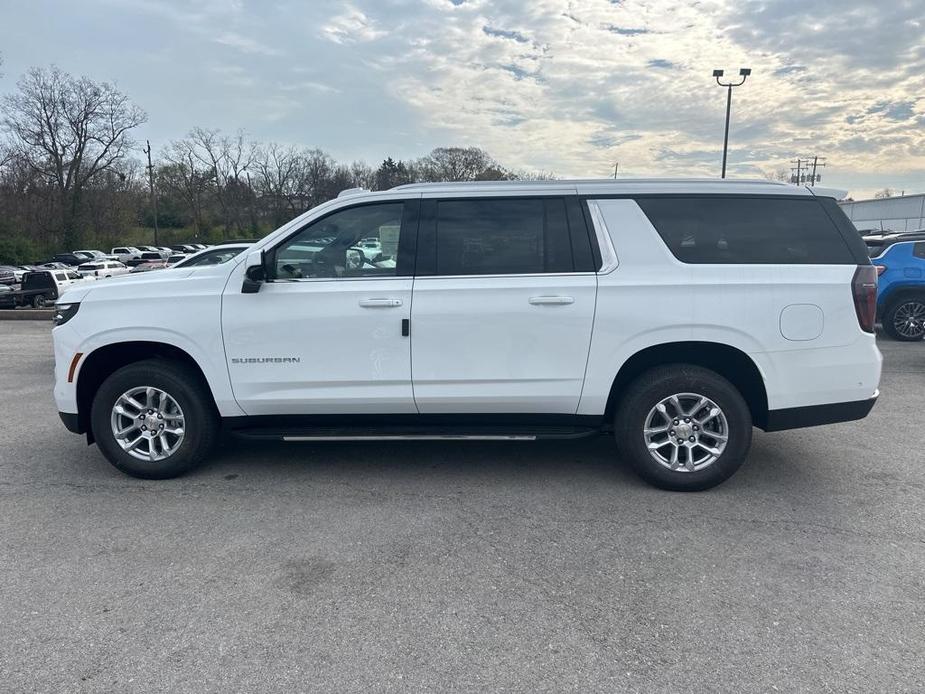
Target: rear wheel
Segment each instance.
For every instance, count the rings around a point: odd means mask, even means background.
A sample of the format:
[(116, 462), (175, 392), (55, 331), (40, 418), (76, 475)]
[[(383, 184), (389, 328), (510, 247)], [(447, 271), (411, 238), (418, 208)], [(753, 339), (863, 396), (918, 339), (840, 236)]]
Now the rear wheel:
[(46, 307), (48, 303), (47, 298), (44, 294), (35, 295), (32, 299), (32, 304), (33, 308), (40, 309)]
[(729, 478), (743, 463), (751, 443), (752, 423), (750, 410), (738, 390), (722, 376), (705, 368), (682, 364), (657, 367), (641, 375), (628, 389), (619, 406), (615, 421), (615, 432), (618, 444), (632, 467), (644, 480), (660, 488), (677, 491), (697, 491), (714, 487)]
[(882, 319), (882, 325), (885, 332), (892, 338), (902, 341), (915, 341), (925, 339), (925, 295), (913, 295), (903, 297), (891, 303), (884, 312)]
[(103, 382), (94, 398), (91, 413), (91, 424), (94, 437), (104, 455), (116, 468), (132, 476), (149, 479), (165, 479), (183, 474), (201, 462), (212, 449), (218, 434), (218, 418), (206, 388), (198, 374), (182, 363), (153, 359), (134, 363), (116, 371)]

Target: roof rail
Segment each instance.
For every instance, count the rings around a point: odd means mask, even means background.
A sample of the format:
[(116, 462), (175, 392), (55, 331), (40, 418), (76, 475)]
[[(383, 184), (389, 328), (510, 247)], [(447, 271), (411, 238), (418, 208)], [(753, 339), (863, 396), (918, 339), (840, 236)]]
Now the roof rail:
[(367, 189), (360, 187), (352, 187), (354, 188), (345, 189), (339, 192), (337, 196), (338, 198), (343, 197), (369, 192)]
[(425, 190), (431, 188), (450, 187), (513, 187), (558, 186), (578, 184), (591, 184), (614, 185), (664, 183), (706, 183), (720, 185), (726, 184), (787, 186), (787, 183), (760, 179), (732, 179), (667, 177), (663, 178), (653, 177), (651, 178), (585, 178), (541, 180), (510, 180), (412, 183), (395, 186), (390, 190)]

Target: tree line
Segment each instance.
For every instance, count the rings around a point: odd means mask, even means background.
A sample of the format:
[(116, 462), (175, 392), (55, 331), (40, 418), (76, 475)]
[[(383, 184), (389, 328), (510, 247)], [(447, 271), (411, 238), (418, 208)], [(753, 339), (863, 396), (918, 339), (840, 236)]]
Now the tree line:
[(231, 134), (198, 126), (153, 154), (150, 173), (136, 134), (147, 121), (147, 114), (114, 85), (72, 75), (53, 67), (32, 69), (19, 80), (15, 91), (0, 99), (0, 262), (28, 263), (53, 253), (88, 247), (106, 248), (127, 243), (154, 243), (155, 215), (161, 244), (188, 241), (218, 242), (225, 239), (259, 237), (290, 219), (354, 186), (378, 191), (411, 182), (553, 178), (551, 174), (517, 171), (506, 168), (478, 147), (440, 147), (414, 160), (396, 160), (388, 156), (375, 167), (361, 161), (339, 162), (321, 149), (254, 141), (243, 131)]

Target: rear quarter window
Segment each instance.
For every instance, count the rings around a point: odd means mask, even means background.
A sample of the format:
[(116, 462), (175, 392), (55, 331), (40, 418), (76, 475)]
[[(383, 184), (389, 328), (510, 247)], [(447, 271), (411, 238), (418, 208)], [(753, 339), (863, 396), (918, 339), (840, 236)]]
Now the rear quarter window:
[(855, 264), (857, 260), (833, 220), (816, 198), (790, 198), (727, 196), (689, 197), (688, 196), (640, 198), (636, 201), (674, 256), (684, 263), (705, 264)]

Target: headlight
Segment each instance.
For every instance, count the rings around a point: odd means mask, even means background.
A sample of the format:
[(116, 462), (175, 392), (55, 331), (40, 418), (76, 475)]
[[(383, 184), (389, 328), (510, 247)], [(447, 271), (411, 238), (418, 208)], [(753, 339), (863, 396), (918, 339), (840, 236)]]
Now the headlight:
[(66, 303), (56, 304), (53, 320), (55, 326), (60, 326), (67, 322), (77, 314), (80, 305), (79, 301), (74, 303)]

